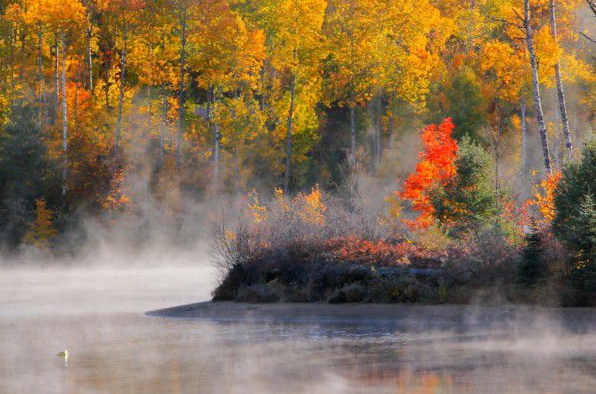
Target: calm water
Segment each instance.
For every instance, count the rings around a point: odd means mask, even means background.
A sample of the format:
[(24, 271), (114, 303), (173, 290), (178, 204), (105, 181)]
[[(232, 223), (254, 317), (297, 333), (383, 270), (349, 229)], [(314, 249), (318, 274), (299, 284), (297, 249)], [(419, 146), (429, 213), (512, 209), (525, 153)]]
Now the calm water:
[[(536, 314), (531, 323), (517, 324), (514, 320), (496, 328), (461, 325), (448, 329), (430, 327), (422, 332), (402, 332), (394, 327), (363, 322), (358, 324), (328, 324), (252, 323), (180, 320), (145, 316), (147, 310), (207, 299), (214, 277), (203, 268), (172, 268), (65, 270), (60, 269), (0, 271), (0, 394), (81, 393), (366, 393), (596, 393), (596, 327), (596, 323), (579, 328), (567, 327), (548, 313)], [(55, 353), (69, 348), (70, 356), (67, 366)]]

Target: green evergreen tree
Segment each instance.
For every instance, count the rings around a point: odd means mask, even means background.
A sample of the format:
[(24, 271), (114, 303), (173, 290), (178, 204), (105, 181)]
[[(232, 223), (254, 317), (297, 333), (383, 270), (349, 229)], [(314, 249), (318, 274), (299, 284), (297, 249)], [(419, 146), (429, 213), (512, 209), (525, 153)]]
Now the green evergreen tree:
[(473, 142), (470, 137), (465, 136), (459, 144), (458, 154), (456, 162), (456, 176), (444, 187), (435, 189), (431, 194), (431, 199), (437, 218), (452, 231), (452, 235), (457, 235), (468, 230), (477, 229), (488, 223), (494, 216), (496, 208), (496, 197), (491, 175), (491, 159), (488, 153), (478, 144)]
[(542, 235), (535, 225), (532, 226), (532, 231), (525, 236), (525, 244), (521, 254), (521, 257), (519, 262), (517, 275), (519, 284), (528, 287), (534, 286), (540, 282), (547, 275), (547, 267), (542, 257), (543, 247), (543, 242)]
[(574, 293), (574, 303), (581, 304), (596, 304), (596, 205), (594, 201), (596, 190), (596, 138), (590, 138), (585, 144), (582, 150), (582, 161), (575, 163), (571, 163), (564, 169), (562, 178), (555, 192), (554, 202), (556, 214), (553, 223), (553, 229), (558, 239), (565, 245), (569, 252), (567, 276), (568, 283)]
[(15, 109), (10, 120), (0, 134), (0, 233), (9, 245), (15, 245), (20, 242), (25, 232), (34, 218), (37, 199), (45, 197), (49, 206), (56, 205), (59, 200), (59, 172), (55, 162), (48, 155), (48, 150), (41, 134), (36, 125), (35, 111), (28, 107)]

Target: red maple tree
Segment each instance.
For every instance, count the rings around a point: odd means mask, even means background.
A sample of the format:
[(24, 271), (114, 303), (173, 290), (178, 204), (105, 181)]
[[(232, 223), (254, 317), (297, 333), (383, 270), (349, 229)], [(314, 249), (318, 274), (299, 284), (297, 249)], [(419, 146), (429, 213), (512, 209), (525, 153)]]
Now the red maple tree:
[(446, 118), (438, 127), (433, 124), (426, 127), (421, 135), (423, 149), (419, 156), (419, 160), (414, 173), (410, 174), (404, 183), (404, 191), (398, 194), (402, 199), (411, 201), (413, 210), (421, 214), (415, 221), (408, 222), (412, 227), (423, 228), (430, 226), (434, 219), (434, 209), (430, 199), (430, 192), (434, 186), (444, 186), (450, 178), (455, 177), (456, 171), (455, 163), (458, 148), (456, 140), (451, 137), (454, 129), (454, 125), (451, 118)]

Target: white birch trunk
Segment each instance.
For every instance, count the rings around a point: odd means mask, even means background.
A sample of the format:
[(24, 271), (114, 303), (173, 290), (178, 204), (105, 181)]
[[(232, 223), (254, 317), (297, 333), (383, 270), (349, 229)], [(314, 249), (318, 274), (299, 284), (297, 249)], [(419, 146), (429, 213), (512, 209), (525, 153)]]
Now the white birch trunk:
[[(573, 149), (571, 137), (571, 132), (568, 117), (564, 91), (562, 81), (560, 65), (560, 61), (557, 61), (555, 65), (555, 72), (559, 110), (561, 118), (562, 127), (567, 153), (567, 157), (570, 161), (573, 156)], [(550, 5), (550, 19), (551, 31), (555, 43), (557, 43), (556, 13), (555, 0), (550, 0), (549, 7)]]
[(61, 76), (62, 98), (62, 113), (63, 131), (62, 135), (63, 165), (62, 188), (62, 196), (65, 197), (67, 189), (67, 176), (68, 154), (68, 111), (67, 102), (66, 79), (66, 57), (65, 38), (63, 32), (62, 37), (62, 65)]
[(521, 167), (522, 171), (522, 175), (524, 178), (527, 173), (527, 128), (526, 109), (525, 98), (522, 96), (520, 99), (520, 111), (522, 135), (521, 154), (522, 163)]
[(539, 83), (538, 68), (535, 51), (534, 48), (532, 27), (530, 23), (530, 17), (529, 0), (524, 0), (524, 26), (526, 33), (526, 42), (530, 58), (532, 74), (532, 80), (534, 101), (538, 126), (540, 134), (544, 161), (545, 170), (548, 176), (552, 174), (550, 155), (544, 116), (541, 99)]

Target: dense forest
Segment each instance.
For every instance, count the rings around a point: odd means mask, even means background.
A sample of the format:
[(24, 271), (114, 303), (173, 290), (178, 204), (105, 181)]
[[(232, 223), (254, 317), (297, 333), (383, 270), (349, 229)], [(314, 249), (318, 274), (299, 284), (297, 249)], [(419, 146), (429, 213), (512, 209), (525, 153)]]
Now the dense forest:
[[(24, 245), (52, 251), (87, 218), (98, 218), (106, 226), (123, 217), (142, 226), (147, 204), (174, 219), (185, 217), (198, 202), (233, 206), (263, 228), (278, 232), (272, 222), (276, 208), (288, 224), (297, 217), (310, 227), (291, 234), (326, 233), (321, 241), (346, 258), (361, 253), (381, 259), (406, 253), (394, 250), (401, 241), (421, 247), (414, 254), (449, 250), (449, 242), (476, 244), (487, 231), (500, 234), (495, 245), (520, 254), (540, 254), (540, 245), (567, 250), (572, 264), (591, 266), (594, 262), (596, 208), (594, 190), (596, 146), (591, 136), (596, 120), (596, 4), (591, 0), (105, 0), (0, 0), (0, 232), (4, 249), (17, 250)], [(220, 229), (223, 245), (238, 239), (240, 232)], [(529, 278), (541, 269), (538, 262), (524, 268)], [(346, 231), (324, 231), (333, 220)], [(239, 252), (231, 246), (224, 254)], [(368, 225), (351, 226), (357, 220)]]

